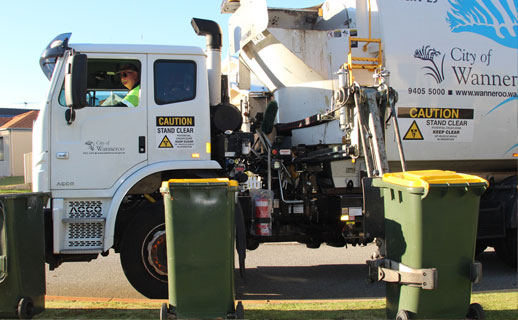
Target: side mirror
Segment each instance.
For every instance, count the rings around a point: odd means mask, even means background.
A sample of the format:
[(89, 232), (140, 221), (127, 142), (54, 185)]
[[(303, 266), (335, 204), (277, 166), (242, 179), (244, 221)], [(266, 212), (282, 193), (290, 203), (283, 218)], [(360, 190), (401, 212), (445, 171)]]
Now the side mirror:
[(76, 54), (68, 58), (65, 79), (65, 98), (67, 106), (73, 109), (80, 109), (86, 106), (87, 80), (87, 55), (83, 54)]

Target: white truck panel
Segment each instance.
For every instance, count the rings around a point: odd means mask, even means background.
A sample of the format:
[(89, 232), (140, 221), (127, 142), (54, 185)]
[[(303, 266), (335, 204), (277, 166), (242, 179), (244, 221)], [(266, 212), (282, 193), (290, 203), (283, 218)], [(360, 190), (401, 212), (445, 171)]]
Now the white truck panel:
[[(407, 160), (469, 160), (516, 159), (512, 154), (518, 152), (518, 102), (517, 98), (518, 76), (518, 59), (516, 27), (516, 5), (509, 1), (492, 1), (493, 8), (486, 6), (488, 2), (476, 1), (477, 9), (462, 1), (437, 2), (379, 1), (382, 37), (385, 51), (385, 65), (391, 71), (390, 84), (399, 94), (399, 100), (397, 104), (399, 125)], [(388, 142), (389, 158), (394, 161), (397, 157), (392, 130), (388, 130)], [(471, 14), (479, 8), (487, 21), (483, 22), (463, 21)], [(514, 14), (515, 21), (510, 21)]]
[(229, 20), (229, 52), (233, 54), (237, 53), (244, 45), (259, 35), (267, 28), (268, 22), (268, 15), (266, 3), (266, 0), (244, 0), (239, 2), (239, 7), (234, 15), (232, 15)]
[[(44, 111), (51, 109), (53, 98), (53, 94), (57, 91), (56, 87), (58, 84), (57, 77), (52, 76), (49, 86), (48, 94), (43, 111), (40, 111), (33, 127), (32, 142), (32, 167), (32, 190), (35, 192), (50, 192), (50, 176), (49, 178), (50, 164), (49, 154), (50, 146), (50, 138), (49, 134), (50, 130), (50, 113)], [(58, 59), (54, 72), (57, 70), (61, 70), (63, 63), (63, 59)]]
[[(148, 164), (164, 161), (179, 160), (186, 160), (194, 162), (210, 160), (210, 132), (209, 91), (207, 83), (207, 70), (204, 56), (170, 55), (148, 55), (148, 70), (153, 70), (156, 61), (166, 61), (170, 62), (183, 61), (196, 65), (196, 98), (192, 100), (163, 104), (158, 104), (153, 97), (156, 86), (154, 77), (148, 77), (147, 96), (151, 98), (147, 102), (148, 111), (147, 140)], [(177, 125), (167, 119), (188, 120), (193, 122)], [(197, 158), (192, 157), (197, 154)]]
[(187, 46), (159, 45), (155, 45), (121, 44), (91, 44), (75, 43), (70, 45), (73, 49), (79, 52), (101, 53), (118, 54), (124, 55), (125, 54), (165, 54), (173, 56), (176, 55), (205, 56), (205, 52), (199, 47)]
[[(141, 90), (140, 105), (134, 108), (120, 107), (86, 107), (76, 111), (76, 119), (71, 125), (67, 124), (64, 117), (66, 106), (60, 104), (58, 95), (53, 96), (51, 114), (51, 125), (53, 129), (51, 133), (51, 147), (50, 151), (51, 163), (51, 189), (108, 189), (114, 186), (119, 177), (132, 168), (144, 165), (147, 160), (147, 153), (140, 153), (138, 147), (139, 136), (146, 136), (146, 122), (141, 120), (147, 118), (147, 90)], [(116, 58), (135, 59), (141, 61), (143, 74), (147, 74), (146, 55), (130, 54), (96, 54), (86, 52), (90, 58), (112, 59)], [(62, 83), (64, 76), (63, 69), (57, 83)], [(148, 84), (142, 79), (143, 88)]]
[(339, 127), (339, 123), (338, 119), (333, 121), (329, 122), (312, 127), (297, 129), (292, 131), (292, 145), (306, 144), (310, 145), (323, 144), (342, 144), (343, 133)]
[(173, 170), (207, 169), (216, 170), (222, 169), (217, 161), (207, 160), (194, 161), (190, 160), (181, 160), (179, 161), (165, 161), (159, 162), (149, 165), (134, 173), (122, 181), (120, 186), (112, 197), (112, 199), (106, 221), (104, 239), (103, 243), (105, 251), (111, 248), (114, 242), (115, 224), (117, 216), (117, 212), (121, 204), (124, 197), (128, 192), (137, 182), (146, 177), (157, 172), (161, 172)]
[(285, 87), (277, 89), (274, 93), (275, 99), (280, 107), (278, 113), (278, 122), (290, 122), (299, 120), (303, 118), (307, 117), (330, 110), (332, 103), (333, 81), (315, 81), (302, 83), (296, 86)]
[[(371, 3), (371, 36), (382, 38), (384, 64), (391, 73), (389, 83), (399, 94), (397, 113), (407, 162), (432, 162), (443, 169), (451, 168), (445, 163), (459, 160), (482, 161), (502, 160), (508, 162), (494, 166), (506, 171), (516, 167), (515, 156), (518, 152), (518, 99), (517, 10), (514, 1), (394, 1)], [(279, 104), (278, 122), (291, 122), (324, 111), (332, 105), (335, 82), (326, 83), (324, 79), (335, 79), (334, 73), (346, 60), (349, 36), (353, 29), (344, 29), (338, 33), (345, 23), (336, 18), (350, 17), (349, 27), (356, 26), (358, 37), (368, 37), (369, 18), (367, 1), (343, 1), (344, 13), (340, 13), (326, 1), (322, 7), (326, 21), (320, 19), (315, 25), (316, 29), (335, 26), (335, 30), (310, 30), (299, 16), (314, 9), (300, 9), (293, 17), (279, 9), (269, 9), (269, 24), (267, 30), (245, 44), (240, 57), (251, 70), (274, 94)], [(310, 144), (320, 141), (328, 141), (327, 132), (315, 127), (294, 132), (294, 144), (303, 143)], [(398, 161), (398, 155), (393, 130), (390, 126), (386, 130), (389, 161)], [(371, 44), (365, 52), (361, 42), (358, 48), (352, 48), (353, 56), (374, 56), (377, 52)], [(355, 80), (364, 86), (373, 83), (372, 77), (358, 77), (360, 71), (354, 70)], [(481, 13), (481, 22), (465, 20), (470, 16), (476, 16)], [(479, 162), (477, 170), (483, 170), (487, 163)], [(436, 163), (444, 161), (446, 168)], [(231, 25), (231, 29), (243, 26)], [(283, 14), (289, 17), (282, 21)]]

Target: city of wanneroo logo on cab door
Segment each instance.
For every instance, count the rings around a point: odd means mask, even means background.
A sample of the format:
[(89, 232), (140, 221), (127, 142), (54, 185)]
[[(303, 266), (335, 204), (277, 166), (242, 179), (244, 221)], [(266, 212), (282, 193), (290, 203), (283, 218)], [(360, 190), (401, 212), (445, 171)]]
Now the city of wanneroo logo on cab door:
[(456, 33), (465, 32), (475, 33), (491, 39), (496, 42), (504, 46), (511, 48), (518, 49), (518, 19), (517, 0), (449, 0), (451, 8), (447, 15), (446, 20), (449, 24), (451, 31)]

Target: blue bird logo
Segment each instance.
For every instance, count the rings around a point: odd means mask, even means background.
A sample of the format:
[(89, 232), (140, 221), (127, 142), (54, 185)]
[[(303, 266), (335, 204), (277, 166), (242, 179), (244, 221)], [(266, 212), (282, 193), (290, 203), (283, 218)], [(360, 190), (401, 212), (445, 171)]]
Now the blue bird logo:
[(470, 32), (478, 34), (493, 40), (502, 45), (511, 48), (518, 49), (518, 9), (518, 0), (449, 0), (452, 9), (448, 12), (446, 20), (449, 24), (451, 31), (456, 33), (465, 32)]

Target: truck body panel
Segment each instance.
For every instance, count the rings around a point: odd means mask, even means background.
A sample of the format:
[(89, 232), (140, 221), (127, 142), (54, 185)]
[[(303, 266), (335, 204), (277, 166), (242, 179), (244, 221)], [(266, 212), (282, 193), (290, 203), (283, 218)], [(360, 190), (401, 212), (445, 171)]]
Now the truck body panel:
[[(518, 117), (518, 74), (518, 59), (516, 23), (511, 21), (512, 16), (516, 17), (516, 6), (504, 7), (512, 2), (494, 1), (492, 5), (479, 3), (487, 22), (470, 21), (469, 15), (476, 10), (464, 1), (433, 3), (390, 2), (380, 1), (379, 6), (385, 54), (385, 66), (392, 71), (389, 84), (399, 92), (398, 115), (401, 135), (405, 137), (404, 144), (407, 159), (416, 161), (443, 160), (482, 160), (476, 170), (485, 171), (485, 160), (502, 160), (500, 170), (516, 171), (516, 154), (518, 150), (518, 127), (516, 121)], [(394, 15), (405, 11), (405, 28), (394, 22)], [(415, 137), (407, 133), (414, 121), (422, 137)], [(388, 147), (389, 157), (395, 160), (394, 148)], [(393, 141), (392, 131), (388, 130), (387, 141)]]
[[(258, 4), (254, 4), (255, 10), (268, 11), (268, 24), (264, 31), (251, 38), (230, 38), (230, 47), (242, 48), (240, 59), (273, 93), (279, 104), (278, 122), (294, 121), (332, 108), (334, 90), (338, 89), (336, 71), (347, 60), (348, 40), (352, 34), (360, 38), (380, 37), (382, 41), (384, 65), (391, 73), (389, 83), (399, 94), (397, 114), (408, 167), (421, 168), (432, 165), (437, 168), (483, 173), (497, 170), (511, 172), (516, 171), (517, 138), (518, 134), (516, 120), (518, 116), (517, 99), (518, 78), (516, 73), (518, 57), (516, 46), (516, 23), (512, 19), (516, 14), (516, 8), (504, 1), (486, 9), (489, 23), (486, 31), (482, 23), (476, 23), (462, 33), (463, 26), (456, 25), (462, 18), (462, 14), (474, 9), (464, 2), (405, 2), (382, 1), (377, 5), (371, 0), (371, 18), (373, 22), (369, 30), (367, 1), (326, 1), (320, 8), (322, 16), (317, 15), (319, 8), (295, 9), (266, 8), (258, 9)], [(323, 126), (294, 130), (292, 144), (340, 143), (341, 134), (336, 122)], [(245, 27), (252, 28), (264, 22), (243, 25), (239, 16), (247, 12), (245, 1), (229, 20), (230, 35)], [(392, 128), (387, 128), (387, 149), (389, 161), (397, 167), (398, 153)], [(351, 51), (356, 56), (373, 56), (378, 54), (373, 44), (364, 48), (361, 43)], [(415, 122), (421, 133), (417, 136), (412, 136), (411, 126)], [(470, 166), (464, 170), (457, 160), (470, 161)], [(374, 82), (357, 76), (357, 80), (366, 84)], [(498, 161), (499, 165), (491, 165), (485, 160)], [(347, 22), (335, 17), (350, 17)], [(264, 19), (264, 15), (257, 15), (256, 19)], [(349, 24), (349, 28), (343, 28), (344, 24)], [(249, 34), (246, 29), (239, 32)], [(341, 10), (336, 9), (340, 2)]]

